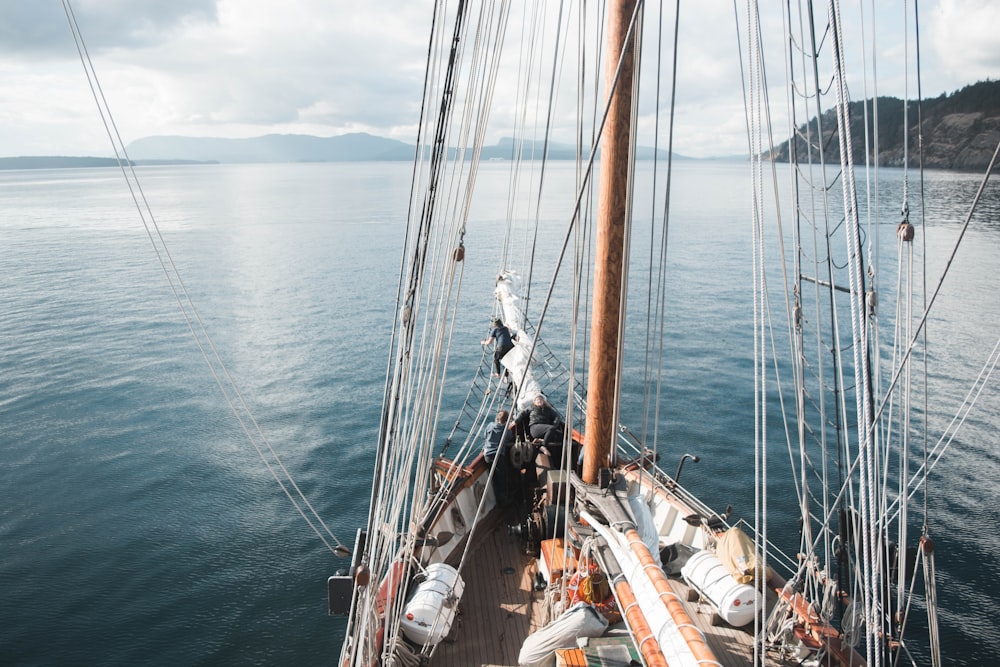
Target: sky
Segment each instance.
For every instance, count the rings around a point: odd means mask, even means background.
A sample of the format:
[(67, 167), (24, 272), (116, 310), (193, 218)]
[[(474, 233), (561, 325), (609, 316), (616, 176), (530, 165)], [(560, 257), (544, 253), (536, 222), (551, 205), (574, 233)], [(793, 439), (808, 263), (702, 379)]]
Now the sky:
[[(267, 134), (307, 134), (326, 137), (358, 131), (413, 143), (415, 137), (432, 7), (432, 0), (168, 0), (70, 0), (115, 123), (125, 143), (147, 136), (252, 137)], [(0, 157), (24, 155), (109, 155), (113, 154), (59, 0), (1, 0), (0, 15)], [(914, 6), (912, 0), (842, 0), (844, 32), (860, 27), (859, 12), (871, 20), (858, 41), (869, 46), (848, 57), (878, 71), (878, 95), (916, 97), (914, 11), (920, 16), (920, 87), (923, 97), (936, 97), (980, 80), (1000, 78), (1000, 0), (933, 0)], [(705, 157), (746, 153), (746, 132), (740, 84), (732, 0), (688, 0), (682, 4), (680, 41), (686, 64), (697, 63), (678, 77), (674, 151), (683, 155)], [(872, 97), (873, 83), (852, 82), (851, 99)], [(780, 12), (764, 19), (767, 34), (780, 34)], [(492, 138), (510, 135), (501, 118)], [(761, 3), (780, 10), (781, 1)], [(906, 16), (911, 24), (908, 32), (901, 27)]]

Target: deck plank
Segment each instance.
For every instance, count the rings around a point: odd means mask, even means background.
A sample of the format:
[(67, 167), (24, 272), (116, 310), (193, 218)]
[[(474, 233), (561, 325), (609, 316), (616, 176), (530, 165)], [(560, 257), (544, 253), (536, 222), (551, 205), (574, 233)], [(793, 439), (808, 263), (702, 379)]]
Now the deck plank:
[(531, 616), (541, 595), (532, 590), (536, 567), (535, 559), (523, 552), (519, 537), (507, 535), (505, 530), (499, 529), (488, 533), (469, 556), (463, 577), (466, 586), (451, 634), (437, 647), (432, 660), (433, 665), (460, 665), (472, 667), (499, 667), (516, 666), (521, 646), (532, 629)]
[[(753, 623), (741, 628), (737, 628), (721, 621), (716, 625), (711, 624), (715, 611), (711, 604), (703, 601), (687, 601), (688, 586), (683, 580), (675, 577), (668, 577), (668, 581), (672, 589), (679, 597), (694, 625), (703, 632), (707, 642), (722, 667), (743, 667), (754, 664), (753, 656), (754, 648), (754, 627)], [(773, 652), (767, 652), (767, 664), (777, 667), (790, 667), (801, 663), (790, 658), (780, 656)], [(768, 593), (766, 609), (770, 610), (776, 600), (774, 593)]]

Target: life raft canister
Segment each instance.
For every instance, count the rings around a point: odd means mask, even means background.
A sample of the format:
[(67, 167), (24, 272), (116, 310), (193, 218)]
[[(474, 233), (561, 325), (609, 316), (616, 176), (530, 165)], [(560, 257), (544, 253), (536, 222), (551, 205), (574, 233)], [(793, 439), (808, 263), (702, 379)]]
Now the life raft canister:
[(721, 618), (734, 627), (742, 627), (753, 621), (755, 612), (761, 608), (762, 598), (754, 586), (738, 582), (731, 574), (715, 554), (710, 551), (700, 551), (691, 557), (681, 570), (682, 576), (688, 584), (706, 598), (716, 607)]
[(436, 563), (428, 566), (425, 572), (426, 577), (418, 586), (405, 605), (400, 626), (407, 638), (419, 645), (436, 645), (448, 634), (457, 611), (458, 603), (464, 590), (464, 582), (455, 568), (443, 563)]

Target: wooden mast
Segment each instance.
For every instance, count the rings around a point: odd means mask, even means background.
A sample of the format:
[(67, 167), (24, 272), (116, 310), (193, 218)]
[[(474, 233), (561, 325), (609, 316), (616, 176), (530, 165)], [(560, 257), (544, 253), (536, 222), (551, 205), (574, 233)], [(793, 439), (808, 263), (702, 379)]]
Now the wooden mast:
[[(623, 289), (630, 150), (634, 37), (626, 44), (629, 23), (636, 5), (635, 0), (613, 0), (608, 11), (608, 47), (606, 53), (606, 89), (612, 90), (607, 117), (602, 133), (592, 315), (583, 473), (583, 481), (597, 485), (601, 469), (608, 467), (615, 434), (619, 339), (619, 323), (623, 305), (622, 300)], [(619, 54), (622, 62), (619, 75)]]

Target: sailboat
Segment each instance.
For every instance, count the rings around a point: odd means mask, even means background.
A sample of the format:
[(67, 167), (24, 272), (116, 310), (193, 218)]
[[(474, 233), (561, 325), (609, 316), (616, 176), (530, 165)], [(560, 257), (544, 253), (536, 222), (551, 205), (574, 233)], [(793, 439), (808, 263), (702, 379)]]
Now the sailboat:
[[(369, 519), (357, 534), (349, 568), (329, 579), (330, 612), (348, 617), (340, 665), (820, 665), (941, 664), (936, 603), (934, 545), (922, 500), (937, 450), (916, 447), (931, 423), (920, 417), (917, 374), (926, 366), (927, 319), (934, 295), (915, 303), (914, 245), (921, 243), (905, 188), (901, 216), (880, 221), (875, 163), (856, 164), (840, 7), (787, 7), (784, 63), (789, 76), (788, 163), (778, 165), (764, 65), (768, 21), (753, 1), (742, 8), (749, 160), (740, 165), (753, 184), (745, 201), (754, 289), (747, 288), (747, 311), (753, 311), (754, 348), (736, 351), (754, 368), (753, 379), (730, 389), (754, 398), (755, 423), (745, 425), (754, 469), (742, 467), (717, 484), (741, 486), (753, 508), (713, 507), (680, 483), (682, 468), (699, 460), (683, 443), (659, 441), (664, 353), (670, 210), (673, 73), (685, 58), (666, 54), (660, 30), (683, 34), (683, 16), (629, 0), (550, 6), (544, 3), (439, 3), (433, 19), (408, 224), (398, 285), (396, 320), (387, 370)], [(517, 126), (501, 165), (509, 169), (507, 201), (487, 212), (475, 207), (480, 162), (499, 163), (483, 153), (492, 113)], [(575, 126), (574, 188), (554, 192), (547, 175), (551, 156), (568, 148), (552, 137), (552, 127), (568, 120)], [(494, 374), (492, 349), (484, 345), (478, 363), (455, 342), (481, 338), (495, 319), (516, 338)], [(874, 264), (878, 227), (890, 227), (902, 273), (894, 296)], [(539, 398), (557, 411), (557, 442), (535, 438), (518, 420)], [(551, 199), (560, 200), (563, 219), (557, 231), (538, 225)], [(786, 473), (797, 496), (776, 498), (767, 479)], [(484, 441), (499, 419), (500, 447), (484, 454)], [(641, 430), (623, 424), (624, 414), (641, 415)], [(488, 299), (470, 297), (487, 275)], [(497, 262), (471, 266), (473, 252)], [(638, 349), (645, 370), (627, 356)]]
[[(934, 468), (989, 381), (1000, 343), (990, 352), (951, 424), (942, 427), (927, 398), (940, 379), (928, 329), (956, 250), (950, 248), (930, 286), (918, 271), (929, 250), (919, 222), (928, 205), (908, 178), (920, 155), (906, 156), (894, 216), (885, 220), (879, 171), (851, 137), (860, 124), (846, 77), (846, 39), (839, 4), (785, 8), (782, 71), (789, 73), (787, 133), (772, 125), (764, 44), (772, 26), (754, 1), (742, 8), (748, 159), (738, 164), (750, 183), (743, 206), (748, 234), (746, 299), (754, 346), (729, 351), (751, 373), (714, 378), (753, 407), (754, 420), (741, 425), (746, 445), (724, 479), (690, 488), (681, 484), (683, 467), (699, 463), (697, 444), (665, 437), (673, 356), (668, 323), (683, 314), (669, 308), (673, 266), (673, 92), (667, 93), (685, 57), (668, 54), (658, 33), (682, 30), (683, 12), (671, 16), (634, 0), (593, 3), (459, 3), (435, 5), (419, 132), (367, 519), (352, 547), (330, 546), (348, 565), (329, 579), (329, 612), (347, 618), (339, 665), (821, 665), (944, 664), (939, 638), (935, 554), (928, 489)], [(502, 157), (486, 151), (489, 123), (497, 115), (516, 128)], [(508, 173), (504, 195), (483, 207), (479, 176), (488, 169)], [(489, 342), (470, 355), (464, 342), (496, 339), (489, 327), (510, 329), (513, 347), (496, 356)], [(960, 228), (967, 229), (995, 166), (999, 145)], [(707, 344), (684, 352), (710, 371), (720, 365)], [(684, 415), (690, 421), (721, 420), (732, 406), (718, 404), (712, 414)], [(895, 283), (881, 270), (880, 252), (899, 273)], [(568, 121), (574, 128), (568, 145), (554, 133)], [(556, 170), (551, 161), (571, 151), (577, 159)], [(718, 502), (728, 494), (752, 501), (749, 507)], [(534, 405), (552, 421), (532, 423)], [(878, 154), (877, 136), (863, 142)]]

